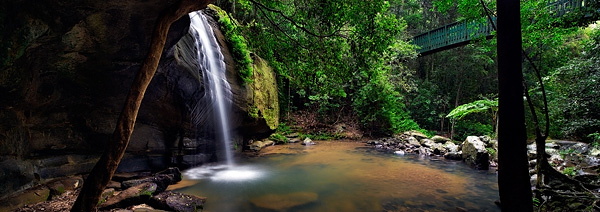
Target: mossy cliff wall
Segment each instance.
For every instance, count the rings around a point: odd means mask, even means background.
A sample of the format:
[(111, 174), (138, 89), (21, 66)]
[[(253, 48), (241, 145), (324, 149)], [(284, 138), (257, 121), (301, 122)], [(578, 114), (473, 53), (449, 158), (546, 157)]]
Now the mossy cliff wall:
[(213, 17), (213, 21), (219, 21), (214, 25), (218, 25), (221, 30), (216, 34), (225, 55), (225, 61), (228, 68), (235, 71), (228, 71), (228, 76), (234, 95), (235, 114), (234, 122), (243, 123), (235, 130), (247, 138), (254, 137), (267, 136), (278, 127), (279, 115), (279, 107), (276, 75), (268, 63), (257, 55), (252, 54), (247, 48), (246, 41), (240, 31), (235, 20), (230, 19), (226, 12), (213, 5), (209, 5), (206, 11), (209, 15)]

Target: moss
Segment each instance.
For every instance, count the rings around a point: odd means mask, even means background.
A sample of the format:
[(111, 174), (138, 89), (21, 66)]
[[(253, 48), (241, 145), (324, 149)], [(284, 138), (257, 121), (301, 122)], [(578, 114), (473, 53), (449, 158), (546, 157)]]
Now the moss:
[(242, 78), (245, 83), (251, 83), (253, 82), (252, 78), (254, 70), (252, 68), (252, 60), (250, 56), (250, 52), (248, 48), (247, 42), (237, 25), (236, 21), (231, 19), (227, 12), (218, 7), (214, 5), (209, 5), (209, 8), (217, 11), (219, 18), (220, 29), (223, 31), (228, 43), (230, 44), (231, 51), (234, 59), (238, 65), (239, 76)]
[(257, 107), (253, 105), (249, 105), (248, 108), (248, 115), (252, 118), (256, 119), (259, 118), (259, 114), (258, 113), (259, 111)]
[(278, 133), (274, 133), (270, 135), (269, 138), (270, 139), (274, 141), (279, 144), (286, 143), (287, 143), (287, 138), (284, 136)]
[(254, 93), (251, 107), (255, 107), (258, 109), (257, 114), (262, 116), (262, 117), (266, 122), (269, 127), (273, 130), (277, 129), (279, 122), (279, 105), (276, 79), (276, 75), (266, 61), (255, 55), (253, 66), (255, 71), (253, 78), (254, 83), (251, 86)]

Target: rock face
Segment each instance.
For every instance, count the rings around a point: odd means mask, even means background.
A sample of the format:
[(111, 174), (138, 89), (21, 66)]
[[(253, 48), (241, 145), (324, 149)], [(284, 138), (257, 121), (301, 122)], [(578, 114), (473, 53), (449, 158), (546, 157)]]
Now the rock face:
[[(50, 150), (57, 151), (101, 150), (112, 132), (119, 112), (130, 85), (149, 47), (150, 36), (156, 19), (161, 10), (174, 2), (169, 0), (155, 0), (148, 2), (125, 2), (111, 1), (97, 2), (63, 1), (41, 2), (13, 1), (3, 2), (0, 8), (2, 16), (1, 25), (0, 57), (2, 61), (0, 69), (0, 95), (4, 97), (0, 105), (0, 139), (7, 141), (0, 144), (0, 155), (25, 156)], [(171, 116), (173, 106), (156, 104), (157, 109), (149, 106), (142, 108), (139, 119), (141, 123), (161, 128), (177, 121), (178, 114)], [(189, 19), (185, 16), (173, 25), (166, 45), (167, 49), (171, 48), (187, 30)], [(154, 83), (149, 90), (146, 100), (158, 97)], [(171, 120), (161, 121), (153, 120), (152, 116), (165, 116), (170, 115)], [(160, 110), (165, 112), (157, 114), (148, 114), (154, 110)]]
[[(239, 76), (238, 71), (227, 71), (227, 78), (231, 85), (231, 90), (233, 94), (233, 112), (232, 123), (237, 123), (237, 126), (233, 126), (233, 130), (241, 134), (245, 137), (256, 137), (256, 135), (266, 137), (278, 127), (279, 115), (278, 90), (276, 75), (273, 69), (269, 66), (267, 61), (252, 53), (250, 55), (253, 61), (252, 68), (253, 68), (252, 83), (244, 83)], [(235, 70), (236, 65), (231, 53), (232, 49), (227, 44), (224, 34), (220, 31), (215, 31), (215, 36), (225, 57), (225, 63), (228, 70)], [(208, 20), (215, 29), (220, 25), (216, 22), (220, 18), (217, 10), (221, 9), (211, 4), (204, 12), (210, 16)]]
[(489, 155), (486, 149), (486, 144), (479, 139), (479, 137), (473, 136), (468, 136), (462, 145), (462, 156), (466, 163), (475, 167), (478, 169), (486, 170), (489, 169)]
[[(122, 1), (73, 1), (59, 0), (42, 2), (22, 1), (1, 1), (0, 6), (0, 140), (0, 197), (31, 186), (36, 178), (46, 179), (55, 173), (76, 174), (89, 171), (106, 145), (114, 129), (116, 121), (131, 84), (149, 48), (150, 36), (159, 13), (175, 2), (174, 0)], [(175, 156), (174, 151), (185, 154), (177, 156), (179, 162), (184, 162), (186, 154), (203, 155), (194, 159), (193, 164), (217, 160), (216, 145), (210, 138), (210, 133), (199, 132), (190, 122), (192, 104), (202, 97), (203, 85), (186, 68), (176, 53), (176, 45), (188, 33), (189, 17), (185, 16), (172, 25), (158, 70), (146, 92), (121, 171), (157, 170), (166, 168)], [(276, 125), (278, 110), (276, 100), (277, 92), (273, 83), (261, 84), (254, 89), (270, 89), (262, 98), (251, 92), (251, 86), (243, 84), (238, 76), (223, 35), (219, 31), (215, 20), (209, 18), (224, 53), (228, 79), (234, 89), (234, 98), (245, 101), (235, 101), (233, 111), (234, 132), (240, 132), (250, 125), (257, 131), (244, 131), (246, 137), (250, 133), (273, 130)], [(258, 109), (264, 118), (266, 113), (271, 119), (258, 122), (248, 116), (248, 99), (264, 101)], [(264, 61), (256, 64), (266, 71), (255, 75), (255, 82), (274, 75)], [(87, 159), (71, 160), (63, 156), (76, 153), (86, 155)], [(185, 138), (195, 144), (193, 148), (185, 147), (181, 141)]]
[(279, 110), (277, 86), (277, 81), (275, 73), (265, 60), (254, 54), (251, 55), (254, 62), (253, 65), (254, 70), (253, 79), (254, 82), (249, 85), (248, 93), (245, 97), (250, 106), (250, 118), (254, 119), (250, 126), (246, 126), (245, 131), (251, 131), (262, 133), (270, 133), (278, 127), (279, 115)]

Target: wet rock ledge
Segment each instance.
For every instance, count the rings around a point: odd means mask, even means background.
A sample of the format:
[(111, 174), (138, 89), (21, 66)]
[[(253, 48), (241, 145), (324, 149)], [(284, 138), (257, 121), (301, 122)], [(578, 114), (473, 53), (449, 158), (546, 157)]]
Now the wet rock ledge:
[(442, 136), (434, 136), (430, 138), (422, 133), (410, 131), (395, 136), (376, 140), (368, 140), (367, 144), (373, 146), (378, 150), (392, 153), (400, 155), (409, 154), (416, 154), (434, 157), (443, 157), (452, 160), (463, 160), (468, 164), (478, 169), (487, 170), (490, 166), (495, 167), (497, 163), (497, 141), (487, 136), (469, 136), (462, 142), (458, 142)]
[[(182, 175), (178, 168), (170, 168), (163, 171), (152, 174), (148, 172), (136, 173), (120, 173), (115, 175), (103, 193), (98, 207), (99, 211), (117, 211), (121, 212), (142, 210), (143, 211), (163, 210), (164, 211), (201, 211), (207, 198), (167, 191), (167, 186), (175, 184), (182, 180)], [(13, 210), (18, 212), (41, 211), (68, 211), (77, 197), (77, 195), (83, 182), (83, 178), (78, 176), (57, 179), (13, 195), (2, 200), (0, 204), (0, 211), (8, 211)]]

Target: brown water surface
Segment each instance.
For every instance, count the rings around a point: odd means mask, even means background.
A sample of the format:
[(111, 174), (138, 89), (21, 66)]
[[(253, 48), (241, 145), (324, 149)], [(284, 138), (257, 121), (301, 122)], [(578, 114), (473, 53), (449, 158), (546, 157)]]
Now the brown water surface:
[[(483, 172), (472, 169), (459, 162), (422, 158), (415, 155), (398, 156), (376, 152), (358, 142), (321, 142), (316, 145), (307, 147), (295, 144), (267, 148), (260, 157), (246, 159), (245, 163), (239, 165), (239, 173), (233, 168), (219, 168), (201, 167), (197, 169), (188, 170), (185, 175), (187, 183), (195, 183), (192, 187), (183, 188), (177, 191), (208, 197), (205, 211), (314, 211), (454, 211), (458, 208), (474, 211), (499, 211), (493, 203), (497, 198), (497, 180), (494, 172)], [(235, 176), (229, 176), (219, 174), (231, 169)]]

